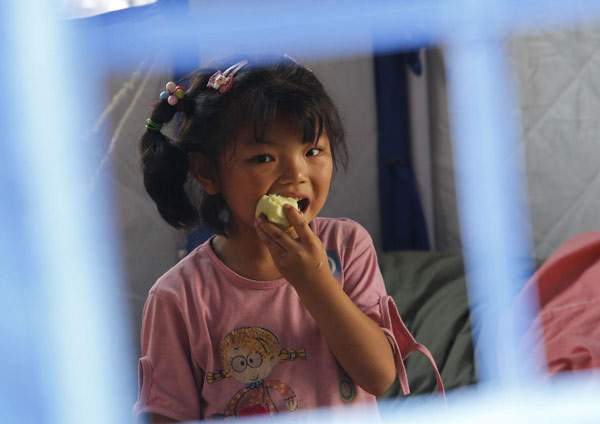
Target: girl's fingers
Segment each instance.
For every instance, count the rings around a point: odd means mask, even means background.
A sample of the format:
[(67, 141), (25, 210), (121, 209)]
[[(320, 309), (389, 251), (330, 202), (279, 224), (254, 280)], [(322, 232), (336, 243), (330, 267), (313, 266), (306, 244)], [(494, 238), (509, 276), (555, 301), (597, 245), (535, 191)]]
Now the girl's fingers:
[(286, 254), (286, 250), (278, 244), (268, 235), (267, 235), (263, 229), (257, 226), (256, 230), (258, 237), (265, 245), (273, 258), (277, 258), (282, 257)]
[(264, 218), (260, 217), (258, 217), (255, 221), (255, 226), (257, 234), (259, 238), (263, 243), (269, 247), (275, 244), (276, 244), (274, 239), (269, 235), (265, 229), (265, 227), (266, 227)]
[(285, 232), (275, 225), (270, 223), (263, 217), (257, 218), (255, 222), (258, 236), (268, 249), (282, 275), (291, 282), (296, 281), (307, 281), (315, 277), (315, 270), (319, 269), (322, 265), (327, 263), (327, 257), (321, 242), (306, 223), (304, 217), (296, 210), (285, 208), (286, 214), (292, 225), (297, 237)]
[(270, 223), (264, 218), (261, 216), (256, 219), (256, 226), (259, 237), (268, 247), (271, 245), (276, 245), (282, 250), (287, 251), (292, 247), (289, 243), (292, 239), (280, 229), (276, 226)]
[(303, 216), (298, 210), (294, 208), (290, 205), (284, 205), (284, 210), (288, 219), (296, 231), (297, 235), (301, 240), (305, 238), (311, 230), (305, 221)]

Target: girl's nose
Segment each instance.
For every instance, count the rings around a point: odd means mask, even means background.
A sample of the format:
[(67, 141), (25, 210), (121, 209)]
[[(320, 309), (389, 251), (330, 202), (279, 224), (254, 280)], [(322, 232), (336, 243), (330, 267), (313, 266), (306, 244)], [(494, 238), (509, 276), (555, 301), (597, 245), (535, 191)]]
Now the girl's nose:
[(300, 183), (305, 181), (307, 177), (306, 166), (305, 162), (300, 159), (290, 159), (282, 163), (282, 169), (280, 179), (280, 183), (285, 184), (296, 183)]

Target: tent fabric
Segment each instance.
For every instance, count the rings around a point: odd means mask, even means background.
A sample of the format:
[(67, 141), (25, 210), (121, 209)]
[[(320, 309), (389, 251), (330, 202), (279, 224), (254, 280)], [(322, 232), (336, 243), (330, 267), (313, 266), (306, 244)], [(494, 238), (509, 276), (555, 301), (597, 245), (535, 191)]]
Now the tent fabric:
[[(121, 242), (119, 254), (126, 284), (121, 295), (127, 299), (132, 318), (132, 337), (138, 340), (144, 303), (149, 289), (156, 279), (180, 259), (179, 252), (185, 245), (182, 234), (167, 225), (160, 216), (155, 205), (145, 191), (141, 177), (138, 141), (145, 130), (144, 125), (149, 113), (150, 106), (164, 88), (165, 82), (172, 78), (170, 61), (159, 56), (145, 58), (136, 68), (129, 72), (111, 76), (106, 85), (104, 103), (96, 120), (89, 130), (90, 134), (105, 134), (96, 138), (103, 142), (90, 178), (86, 183), (89, 197), (96, 196), (101, 187), (97, 182), (102, 180), (109, 181), (115, 201), (116, 230)], [(139, 342), (133, 342), (137, 352), (132, 359), (132, 366), (136, 368), (139, 355)], [(81, 142), (89, 142), (87, 138)], [(95, 139), (89, 135), (89, 140)]]
[[(517, 152), (523, 154), (528, 197), (525, 208), (519, 210), (520, 220), (518, 224), (531, 231), (536, 258), (548, 258), (564, 241), (577, 234), (600, 229), (600, 222), (597, 212), (600, 208), (600, 163), (597, 159), (600, 148), (600, 123), (597, 112), (600, 108), (600, 81), (597, 76), (600, 71), (600, 26), (540, 31), (514, 37), (507, 43), (510, 67), (515, 81), (519, 103), (512, 113), (521, 123), (523, 136)], [(461, 240), (458, 220), (456, 194), (444, 64), (441, 50), (429, 50), (427, 56), (427, 69), (429, 73), (430, 123), (436, 239), (436, 248), (445, 251), (461, 251)]]

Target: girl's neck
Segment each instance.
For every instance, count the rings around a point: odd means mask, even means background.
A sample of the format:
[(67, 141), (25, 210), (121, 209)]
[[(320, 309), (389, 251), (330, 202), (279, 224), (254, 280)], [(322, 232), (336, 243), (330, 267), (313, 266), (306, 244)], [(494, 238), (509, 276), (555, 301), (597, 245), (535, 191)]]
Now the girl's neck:
[(213, 250), (220, 260), (228, 267), (238, 274), (249, 279), (261, 281), (269, 281), (281, 278), (281, 274), (276, 267), (268, 250), (265, 245), (261, 243), (257, 236), (249, 234), (245, 236), (233, 236), (227, 237), (221, 236), (217, 236), (213, 239), (212, 246)]

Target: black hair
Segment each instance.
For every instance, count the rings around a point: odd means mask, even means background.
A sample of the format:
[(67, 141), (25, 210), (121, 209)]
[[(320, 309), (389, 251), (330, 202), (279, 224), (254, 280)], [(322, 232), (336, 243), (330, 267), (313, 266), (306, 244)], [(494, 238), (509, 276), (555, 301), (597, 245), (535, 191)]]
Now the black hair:
[[(257, 142), (261, 142), (267, 126), (277, 118), (283, 116), (297, 126), (301, 132), (304, 143), (316, 142), (324, 132), (328, 136), (335, 168), (339, 162), (345, 167), (347, 162), (347, 151), (344, 132), (338, 110), (318, 79), (311, 71), (287, 57), (237, 58), (229, 61), (222, 66), (215, 66), (195, 72), (184, 79), (185, 97), (178, 101), (183, 102), (183, 118), (178, 136), (173, 140), (157, 130), (147, 129), (141, 138), (140, 143), (144, 184), (147, 191), (156, 204), (160, 215), (175, 228), (190, 228), (203, 224), (216, 234), (226, 235), (229, 225), (227, 217), (229, 209), (221, 193), (213, 195), (203, 192), (199, 201), (191, 194), (187, 184), (190, 163), (188, 153), (198, 152), (205, 160), (207, 174), (216, 175), (219, 160), (224, 151), (233, 145), (238, 132), (243, 125), (252, 124)], [(216, 89), (206, 86), (210, 78), (217, 70), (222, 70), (245, 58), (249, 63), (241, 68), (235, 75), (235, 81), (228, 91), (221, 93)], [(163, 100), (154, 104), (150, 119), (159, 124), (170, 123), (178, 109)]]

